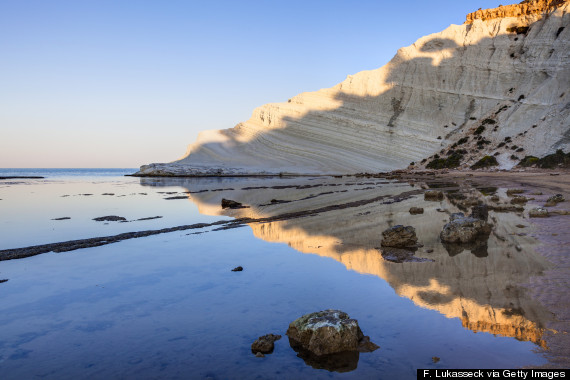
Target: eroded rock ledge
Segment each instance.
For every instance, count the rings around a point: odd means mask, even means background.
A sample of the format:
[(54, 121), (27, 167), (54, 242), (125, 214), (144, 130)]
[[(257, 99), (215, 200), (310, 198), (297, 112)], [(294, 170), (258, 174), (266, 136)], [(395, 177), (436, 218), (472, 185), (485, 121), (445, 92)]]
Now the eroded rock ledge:
[(475, 20), (479, 19), (483, 21), (495, 19), (499, 18), (514, 17), (542, 14), (551, 11), (565, 3), (565, 0), (525, 0), (518, 4), (507, 5), (489, 9), (480, 10), (470, 13), (467, 15), (465, 24), (471, 24)]

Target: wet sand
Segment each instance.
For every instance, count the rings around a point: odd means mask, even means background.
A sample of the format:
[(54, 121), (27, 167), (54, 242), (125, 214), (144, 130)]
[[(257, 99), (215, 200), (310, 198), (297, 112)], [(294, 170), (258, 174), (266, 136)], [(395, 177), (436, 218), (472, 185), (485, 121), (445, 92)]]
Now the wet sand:
[[(568, 236), (570, 229), (570, 217), (557, 215), (546, 218), (530, 218), (529, 220), (536, 228), (532, 235), (542, 243), (535, 249), (555, 266), (545, 271), (543, 276), (532, 277), (524, 286), (529, 289), (531, 295), (549, 309), (554, 315), (555, 319), (546, 326), (547, 330), (544, 337), (549, 350), (544, 352), (549, 361), (545, 368), (570, 368), (570, 298), (568, 294), (570, 287), (570, 242)], [(459, 175), (465, 178), (475, 178), (496, 186), (520, 187), (530, 193), (537, 191), (543, 192), (543, 196), (536, 196), (537, 200), (530, 201), (542, 206), (549, 195), (562, 194), (566, 201), (548, 209), (556, 211), (570, 211), (570, 171), (566, 170), (544, 171), (536, 171), (521, 172), (472, 172), (473, 176), (465, 177), (464, 172)], [(457, 173), (448, 173), (443, 177), (452, 178), (458, 178)]]

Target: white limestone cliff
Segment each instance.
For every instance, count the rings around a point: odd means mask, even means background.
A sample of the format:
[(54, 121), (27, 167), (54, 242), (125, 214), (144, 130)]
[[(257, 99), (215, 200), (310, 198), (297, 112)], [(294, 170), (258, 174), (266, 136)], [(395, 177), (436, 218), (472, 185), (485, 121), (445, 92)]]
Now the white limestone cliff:
[[(570, 150), (570, 0), (527, 0), (520, 4), (471, 13), (464, 25), (452, 25), (441, 32), (423, 37), (410, 46), (400, 49), (388, 64), (378, 69), (349, 75), (345, 81), (331, 88), (300, 94), (283, 103), (268, 104), (254, 110), (251, 119), (230, 129), (202, 132), (183, 157), (173, 163), (144, 165), (136, 175), (154, 176), (301, 174), (339, 174), (388, 171), (405, 168), (412, 162), (418, 163), (450, 146), (464, 136), (472, 136), (476, 129), (490, 119), (495, 124), (488, 124), (481, 136), (487, 143), (478, 146), (473, 138), (463, 146), (467, 151), (461, 165), (465, 168), (487, 154), (496, 155), (502, 168), (511, 168), (518, 162), (512, 155), (517, 148), (522, 159), (526, 155), (543, 156), (559, 149)], [(511, 138), (511, 144), (497, 147), (507, 137)]]

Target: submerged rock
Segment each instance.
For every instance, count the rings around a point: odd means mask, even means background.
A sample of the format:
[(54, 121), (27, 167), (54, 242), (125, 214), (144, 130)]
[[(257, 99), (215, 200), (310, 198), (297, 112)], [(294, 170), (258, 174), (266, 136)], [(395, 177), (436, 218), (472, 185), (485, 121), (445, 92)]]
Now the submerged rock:
[(98, 217), (91, 220), (98, 221), (126, 221), (126, 218), (118, 216), (112, 215), (108, 216), (106, 216)]
[(411, 262), (418, 262), (435, 261), (430, 259), (416, 257), (415, 254), (416, 248), (400, 248), (386, 247), (381, 250), (381, 254), (384, 259), (388, 261), (396, 263)]
[(508, 189), (506, 192), (507, 195), (510, 196), (514, 196), (516, 194), (521, 194), (525, 192), (523, 189)]
[(510, 203), (513, 204), (525, 204), (528, 200), (529, 199), (523, 196), (515, 196), (511, 199)]
[(221, 201), (221, 205), (222, 209), (228, 208), (233, 209), (245, 208), (242, 203), (227, 199), (223, 198)]
[(251, 344), (251, 350), (257, 357), (259, 353), (264, 354), (268, 354), (273, 352), (274, 348), (274, 342), (281, 339), (281, 335), (267, 334), (268, 335), (261, 336)]
[(462, 213), (455, 213), (451, 215), (451, 221), (445, 225), (440, 235), (441, 241), (448, 243), (466, 243), (474, 241), (479, 238), (487, 236), (491, 233), (492, 226), (484, 220), (478, 219), (471, 217), (467, 217)]
[(470, 251), (474, 256), (479, 258), (488, 257), (488, 236), (484, 235), (472, 241), (467, 243), (455, 243), (441, 242), (450, 257), (453, 257), (461, 253), (466, 250)]
[(473, 207), (472, 210), (470, 217), (486, 221), (488, 220), (488, 206), (484, 204), (480, 204)]
[(529, 217), (548, 217), (549, 215), (548, 210), (542, 207), (538, 207), (531, 209), (529, 212)]
[(419, 207), (411, 207), (409, 210), (409, 212), (411, 215), (422, 214), (424, 213), (424, 209)]
[(358, 324), (357, 320), (351, 318), (345, 313), (339, 310), (325, 310), (323, 311), (307, 314), (299, 318), (291, 323), (287, 331), (291, 346), (300, 350), (307, 351), (312, 354), (318, 356), (358, 351), (363, 352), (370, 352), (375, 350), (380, 347), (369, 341), (369, 338), (364, 336)]
[(436, 201), (443, 200), (444, 196), (442, 191), (436, 190), (429, 190), (425, 192), (424, 193), (424, 200), (432, 201)]
[(383, 238), (381, 244), (384, 247), (393, 247), (397, 248), (412, 247), (417, 247), (417, 240), (414, 227), (410, 226), (397, 225), (382, 232)]

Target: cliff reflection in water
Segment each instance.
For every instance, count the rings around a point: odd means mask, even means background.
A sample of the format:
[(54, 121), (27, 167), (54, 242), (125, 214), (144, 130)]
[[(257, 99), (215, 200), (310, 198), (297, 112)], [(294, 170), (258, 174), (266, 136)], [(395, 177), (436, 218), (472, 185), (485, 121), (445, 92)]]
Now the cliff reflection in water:
[[(441, 201), (424, 201), (421, 187), (439, 187), (435, 184), (397, 182), (379, 178), (339, 178), (295, 178), (273, 179), (249, 178), (227, 178), (141, 179), (141, 184), (152, 186), (181, 185), (189, 190), (189, 199), (196, 203), (202, 214), (260, 218), (355, 202), (356, 206), (316, 213), (302, 217), (280, 221), (250, 224), (255, 236), (269, 242), (285, 243), (298, 251), (332, 258), (345, 265), (347, 269), (377, 276), (388, 282), (398, 295), (409, 298), (418, 306), (438, 311), (449, 318), (459, 318), (465, 328), (533, 342), (547, 348), (542, 336), (546, 322), (551, 319), (551, 313), (528, 295), (523, 286), (531, 277), (540, 275), (549, 265), (546, 260), (534, 252), (535, 240), (521, 232), (532, 228), (519, 212), (489, 212), (490, 220), (495, 226), (488, 240), (468, 246), (443, 247), (438, 235), (452, 212), (464, 211), (470, 205), (482, 201), (492, 204), (491, 195), (499, 196), (501, 205), (509, 202), (504, 189), (482, 189), (467, 181), (439, 185), (447, 196)], [(416, 252), (414, 256), (430, 261), (395, 263), (381, 257), (380, 244), (382, 230), (398, 224), (415, 226), (419, 242), (425, 246)], [(236, 200), (250, 207), (241, 209), (221, 209), (221, 198)], [(424, 214), (410, 215), (409, 210), (412, 206), (425, 208)], [(386, 197), (373, 202), (366, 201), (380, 196)], [(528, 226), (524, 230), (516, 225)]]

